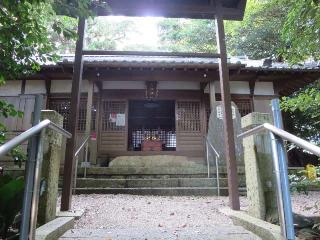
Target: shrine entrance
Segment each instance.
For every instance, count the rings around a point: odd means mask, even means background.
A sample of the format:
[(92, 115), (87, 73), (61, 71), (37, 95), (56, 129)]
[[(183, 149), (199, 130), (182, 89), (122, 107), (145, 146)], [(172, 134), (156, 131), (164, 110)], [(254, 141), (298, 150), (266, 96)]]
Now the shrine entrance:
[(128, 126), (128, 150), (133, 151), (176, 151), (176, 139), (175, 116), (175, 101), (169, 100), (130, 100), (129, 103)]

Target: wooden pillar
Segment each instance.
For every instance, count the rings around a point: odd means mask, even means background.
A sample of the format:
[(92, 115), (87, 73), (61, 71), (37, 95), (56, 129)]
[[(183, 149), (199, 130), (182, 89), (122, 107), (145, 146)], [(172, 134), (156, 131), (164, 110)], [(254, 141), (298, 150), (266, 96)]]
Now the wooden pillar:
[(61, 202), (61, 211), (66, 211), (70, 210), (71, 205), (72, 189), (74, 166), (74, 156), (76, 149), (76, 137), (78, 118), (80, 101), (81, 85), (82, 81), (83, 65), (83, 55), (82, 55), (84, 39), (85, 19), (83, 18), (79, 18), (78, 27), (78, 39), (76, 44), (76, 48), (75, 57), (73, 68), (72, 88), (71, 95), (71, 117), (72, 121), (70, 121), (70, 132), (73, 136), (67, 140), (65, 160), (64, 166), (63, 183)]
[(91, 131), (92, 112), (93, 98), (94, 88), (94, 84), (92, 80), (89, 80), (88, 93), (87, 101), (86, 118), (86, 125), (85, 130), (86, 136), (90, 135)]
[(227, 64), (227, 57), (223, 19), (221, 15), (221, 3), (219, 0), (217, 3), (216, 28), (216, 36), (218, 48), (220, 54), (219, 65), (219, 71), (221, 92), (223, 109), (224, 123), (225, 149), (226, 162), (227, 166), (228, 178), (229, 199), (230, 207), (234, 210), (240, 210), (238, 183), (237, 167), (235, 149), (234, 133), (232, 115), (231, 104), (231, 100), (229, 78), (229, 70)]
[[(90, 80), (89, 81), (88, 90), (87, 103), (86, 118), (86, 122), (85, 135), (86, 137), (91, 135), (91, 131), (92, 115), (93, 98), (94, 94), (94, 81)], [(96, 144), (97, 143), (93, 144), (91, 139), (90, 141), (89, 139), (90, 158), (90, 162), (94, 164), (96, 164), (96, 149), (93, 149)]]
[(210, 97), (210, 108), (212, 112), (213, 108), (213, 107), (216, 101), (215, 93), (216, 93), (214, 82), (215, 81), (210, 81), (209, 85)]
[(254, 94), (256, 79), (251, 79), (249, 80), (250, 96), (251, 112), (252, 112), (256, 111), (254, 109)]

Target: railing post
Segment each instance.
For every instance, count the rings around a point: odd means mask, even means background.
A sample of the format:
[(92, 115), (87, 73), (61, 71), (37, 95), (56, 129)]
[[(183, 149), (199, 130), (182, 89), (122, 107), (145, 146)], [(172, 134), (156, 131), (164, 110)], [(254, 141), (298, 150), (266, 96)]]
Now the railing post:
[(276, 178), (277, 196), (277, 203), (279, 215), (279, 219), (281, 230), (282, 235), (285, 236), (286, 236), (286, 226), (284, 214), (283, 197), (282, 192), (281, 179), (279, 167), (279, 157), (277, 149), (277, 144), (275, 135), (271, 132), (269, 132), (269, 134), (271, 141), (272, 155), (274, 170)]
[[(287, 162), (287, 157), (286, 150), (283, 139), (279, 137), (276, 137), (277, 150), (279, 158), (279, 169), (280, 173), (281, 185), (283, 201), (284, 215), (286, 230), (286, 239), (291, 240), (295, 239), (292, 210), (289, 181), (288, 177)], [(281, 112), (280, 110), (279, 99), (272, 99), (272, 108), (274, 120), (274, 124), (278, 129), (283, 129), (283, 124)]]
[[(34, 183), (35, 170), (37, 158), (38, 146), (39, 138), (39, 134), (32, 137), (29, 142), (30, 146), (28, 154), (28, 158), (26, 163), (25, 184), (24, 197), (22, 211), (22, 222), (20, 232), (20, 240), (24, 240), (29, 238), (30, 228), (32, 200)], [(35, 101), (33, 117), (33, 121), (32, 125), (34, 126), (40, 122), (40, 118), (43, 98), (40, 94), (35, 97)]]
[(207, 139), (205, 137), (206, 149), (206, 154), (207, 168), (207, 175), (209, 179), (210, 177), (210, 172), (209, 157), (209, 152)]
[(42, 130), (40, 134), (37, 137), (37, 153), (36, 164), (34, 180), (33, 192), (31, 210), (30, 229), (30, 233), (29, 235), (31, 240), (35, 239), (35, 236), (37, 224), (37, 219), (38, 207), (40, 191), (41, 170), (42, 166), (43, 154), (43, 136), (44, 130)]

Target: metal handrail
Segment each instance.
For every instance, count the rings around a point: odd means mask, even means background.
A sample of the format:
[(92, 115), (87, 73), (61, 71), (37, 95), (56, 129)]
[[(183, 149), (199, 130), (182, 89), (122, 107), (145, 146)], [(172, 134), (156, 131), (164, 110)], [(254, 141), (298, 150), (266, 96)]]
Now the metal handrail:
[[(34, 239), (35, 232), (37, 219), (37, 209), (39, 197), (40, 178), (40, 174), (42, 163), (42, 156), (43, 152), (42, 148), (42, 141), (44, 129), (48, 128), (61, 134), (67, 138), (71, 138), (72, 135), (61, 127), (52, 122), (48, 119), (45, 119), (7, 142), (0, 146), (0, 157), (6, 154), (11, 150), (27, 140), (31, 139), (31, 150), (29, 153), (29, 157), (26, 168), (26, 180), (24, 194), (24, 198), (22, 210), (22, 221), (20, 233), (20, 240), (29, 239)], [(34, 115), (34, 124), (40, 117), (40, 108), (41, 97), (37, 95), (35, 102), (36, 108)]]
[(286, 152), (283, 140), (286, 140), (299, 146), (313, 153), (318, 156), (320, 156), (320, 147), (317, 146), (309, 142), (268, 123), (263, 124), (238, 135), (239, 138), (244, 138), (263, 131), (268, 131), (271, 140), (272, 154), (275, 175), (276, 177), (277, 191), (277, 195), (279, 214), (280, 223), (281, 229), (285, 239), (295, 239), (295, 235), (294, 231), (292, 211), (289, 188), (289, 182), (288, 178)]
[(77, 156), (80, 152), (85, 146), (88, 141), (90, 138), (90, 136), (87, 136), (83, 142), (75, 153), (75, 155), (73, 156), (77, 157)]
[(71, 138), (72, 135), (68, 132), (48, 119), (45, 119), (29, 129), (12, 139), (0, 146), (0, 157), (1, 157), (6, 154), (11, 150), (27, 140), (33, 136), (39, 133), (44, 129), (48, 127), (49, 128), (59, 133), (68, 138)]
[(274, 126), (268, 123), (265, 123), (261, 125), (247, 131), (238, 135), (239, 138), (243, 138), (260, 132), (263, 131), (267, 130), (284, 139), (299, 146), (304, 149), (309, 151), (318, 156), (320, 156), (320, 147), (317, 146), (305, 140), (285, 131)]
[[(85, 161), (83, 162), (87, 162), (88, 152), (88, 142), (90, 138), (90, 135), (87, 135), (84, 140), (80, 146), (77, 151), (76, 151), (74, 156), (76, 160), (74, 174), (73, 191), (75, 195), (75, 192), (76, 190), (78, 169), (79, 156), (78, 156), (82, 149), (85, 149)], [(84, 177), (86, 177), (86, 167), (85, 165), (84, 173)]]
[(209, 156), (208, 147), (209, 145), (214, 152), (216, 156), (215, 158), (216, 170), (217, 186), (218, 196), (220, 196), (220, 186), (219, 171), (219, 167), (218, 158), (220, 158), (220, 155), (211, 143), (207, 138), (208, 137), (205, 137), (206, 145), (206, 156), (207, 162), (208, 174), (208, 178), (210, 178), (210, 166), (209, 159), (208, 154)]

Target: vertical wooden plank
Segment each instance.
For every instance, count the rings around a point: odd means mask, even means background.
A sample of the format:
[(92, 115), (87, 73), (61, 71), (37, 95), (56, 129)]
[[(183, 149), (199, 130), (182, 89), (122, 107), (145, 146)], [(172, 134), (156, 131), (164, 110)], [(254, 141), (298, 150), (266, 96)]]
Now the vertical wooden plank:
[(224, 127), (226, 159), (228, 176), (229, 199), (230, 207), (234, 210), (240, 210), (238, 183), (237, 167), (235, 150), (234, 133), (232, 115), (231, 104), (231, 100), (229, 78), (229, 70), (227, 64), (227, 57), (223, 19), (221, 15), (221, 2), (217, 0), (216, 31), (216, 35), (219, 53), (220, 53), (219, 66), (219, 71), (221, 91), (223, 109), (224, 117)]
[(93, 97), (94, 85), (93, 81), (90, 81), (89, 79), (87, 98), (86, 118), (85, 135), (86, 136), (90, 135), (91, 131), (91, 127), (92, 113)]
[(216, 101), (215, 93), (216, 93), (214, 82), (215, 81), (210, 81), (209, 87), (210, 95), (210, 108), (212, 112), (212, 109)]
[(126, 99), (126, 103), (125, 116), (125, 147), (126, 151), (128, 150), (129, 146), (128, 142), (129, 140), (129, 135), (128, 137), (129, 131), (128, 125), (129, 121), (128, 123), (129, 120), (128, 118), (129, 110), (129, 101), (130, 100)]
[(72, 189), (73, 178), (74, 166), (74, 156), (76, 149), (76, 136), (77, 130), (78, 116), (80, 101), (81, 85), (82, 81), (83, 65), (83, 56), (82, 54), (84, 41), (85, 19), (83, 18), (79, 18), (78, 27), (78, 39), (76, 45), (75, 59), (74, 62), (72, 83), (71, 102), (71, 116), (74, 121), (70, 121), (70, 130), (72, 137), (67, 140), (65, 160), (64, 168), (63, 183), (61, 202), (61, 211), (66, 211), (70, 210), (71, 205)]

